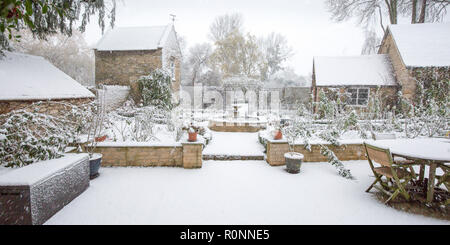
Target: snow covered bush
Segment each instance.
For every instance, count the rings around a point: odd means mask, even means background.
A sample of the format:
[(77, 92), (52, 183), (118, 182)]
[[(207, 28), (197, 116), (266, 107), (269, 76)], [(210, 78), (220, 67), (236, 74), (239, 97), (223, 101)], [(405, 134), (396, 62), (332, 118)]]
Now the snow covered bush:
[(160, 107), (166, 109), (171, 110), (174, 106), (172, 99), (172, 89), (171, 87), (172, 79), (169, 73), (162, 69), (155, 69), (150, 75), (139, 78), (137, 82), (138, 82), (139, 90), (141, 94), (141, 98), (143, 106), (148, 106), (150, 105)]
[(447, 86), (439, 85), (433, 86), (429, 84), (426, 88), (424, 81), (417, 81), (417, 90), (415, 100), (413, 103), (401, 97), (401, 92), (399, 92), (400, 101), (399, 102), (399, 115), (401, 116), (403, 123), (403, 127), (406, 137), (413, 138), (420, 136), (434, 137), (435, 136), (443, 136), (450, 128), (450, 98), (448, 95), (448, 91), (441, 91), (441, 89), (448, 89), (449, 79), (439, 81), (444, 84), (447, 83)]
[(69, 141), (74, 135), (71, 127), (72, 123), (63, 119), (37, 112), (31, 112), (24, 110), (18, 110), (0, 116), (0, 122), (3, 122), (0, 128), (0, 159), (1, 165), (8, 167), (20, 167), (28, 165), (34, 162), (52, 159), (61, 157), (63, 152)]
[[(293, 150), (292, 147), (297, 141), (302, 140), (306, 150), (311, 151), (311, 143), (310, 145), (311, 138), (318, 138), (327, 142), (334, 146), (340, 146), (339, 139), (343, 133), (356, 125), (356, 115), (354, 111), (347, 113), (340, 113), (336, 107), (340, 104), (326, 99), (323, 103), (329, 103), (322, 105), (322, 108), (328, 108), (326, 114), (330, 119), (333, 118), (324, 130), (316, 130), (313, 124), (315, 115), (309, 111), (303, 106), (299, 107), (297, 114), (292, 123), (282, 128), (284, 134), (288, 139), (291, 150)], [(338, 174), (345, 178), (352, 179), (353, 177), (351, 174), (350, 170), (346, 169), (342, 162), (336, 157), (335, 153), (324, 144), (320, 143), (320, 152), (322, 155), (327, 157), (329, 163), (333, 165), (338, 170)]]

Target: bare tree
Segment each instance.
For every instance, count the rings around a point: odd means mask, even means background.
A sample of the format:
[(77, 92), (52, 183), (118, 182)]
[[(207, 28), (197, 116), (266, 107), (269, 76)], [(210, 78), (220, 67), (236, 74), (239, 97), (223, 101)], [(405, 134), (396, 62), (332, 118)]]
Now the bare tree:
[(234, 14), (228, 14), (217, 17), (211, 25), (210, 27), (210, 31), (209, 36), (212, 41), (215, 42), (221, 41), (225, 39), (230, 35), (233, 33), (242, 33), (243, 31), (243, 18), (241, 14), (237, 13), (232, 13)]
[(366, 34), (365, 42), (364, 40), (363, 48), (361, 52), (362, 55), (375, 54), (377, 53), (378, 49), (379, 46), (381, 42), (381, 38), (378, 36), (377, 35), (375, 31), (366, 31), (365, 36)]
[(94, 59), (92, 50), (87, 45), (81, 32), (76, 30), (73, 31), (70, 37), (60, 33), (53, 35), (47, 37), (47, 40), (36, 39), (29, 30), (24, 29), (16, 34), (21, 36), (20, 40), (14, 40), (11, 44), (13, 48), (17, 51), (33, 55), (42, 56), (58, 68), (80, 83), (86, 85), (94, 85)]
[(339, 22), (347, 20), (354, 17), (358, 19), (357, 20), (358, 24), (362, 25), (367, 28), (373, 23), (378, 22), (383, 30), (385, 32), (385, 25), (383, 21), (386, 15), (388, 15), (391, 24), (397, 24), (397, 14), (398, 0), (368, 0), (364, 1), (356, 0), (327, 0), (326, 5), (328, 10), (332, 15), (332, 19)]
[(419, 23), (432, 22), (437, 22), (442, 21), (443, 17), (447, 14), (448, 7), (450, 6), (450, 0), (403, 0), (400, 4), (401, 11), (403, 15), (407, 16), (411, 16), (411, 24)]
[(206, 43), (202, 43), (204, 44), (197, 44), (189, 49), (189, 56), (187, 60), (187, 62), (189, 67), (190, 79), (192, 86), (196, 82), (197, 82), (199, 78), (203, 73), (207, 67), (209, 58), (210, 58), (212, 52), (212, 48), (210, 44)]
[(261, 50), (262, 56), (262, 60), (260, 63), (260, 71), (262, 80), (266, 80), (268, 79), (277, 72), (283, 69), (283, 63), (290, 58), (293, 54), (293, 50), (288, 44), (287, 39), (283, 35), (271, 32), (267, 37), (260, 38), (258, 44)]

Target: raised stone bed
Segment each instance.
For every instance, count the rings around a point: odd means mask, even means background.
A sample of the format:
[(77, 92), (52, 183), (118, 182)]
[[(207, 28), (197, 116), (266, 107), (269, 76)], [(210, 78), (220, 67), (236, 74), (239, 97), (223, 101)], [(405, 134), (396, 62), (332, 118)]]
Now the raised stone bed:
[(89, 158), (88, 154), (68, 154), (62, 158), (35, 163), (9, 172), (0, 177), (0, 224), (17, 225), (39, 225), (44, 223), (57, 212), (88, 188), (89, 184)]
[(197, 142), (188, 142), (184, 140), (167, 144), (163, 143), (143, 142), (102, 142), (98, 143), (94, 152), (103, 154), (102, 161), (102, 166), (128, 166), (151, 167), (161, 166), (170, 167), (197, 168), (201, 168), (202, 164), (202, 150), (205, 142), (203, 138), (199, 136)]
[[(364, 152), (365, 152), (364, 147), (361, 140), (351, 140), (347, 141), (343, 141), (341, 146), (337, 147), (329, 144), (330, 143), (323, 143), (331, 150), (335, 153), (339, 160), (343, 161), (356, 160), (363, 160), (367, 159)], [(288, 142), (285, 140), (278, 140), (266, 139), (267, 145), (267, 155), (266, 160), (270, 165), (274, 166), (285, 165), (285, 161), (284, 154), (290, 151)], [(300, 153), (304, 155), (304, 162), (327, 162), (327, 157), (323, 156), (320, 152), (320, 144), (311, 143), (311, 151), (308, 151), (305, 149), (303, 144), (295, 144), (293, 147), (295, 152)]]

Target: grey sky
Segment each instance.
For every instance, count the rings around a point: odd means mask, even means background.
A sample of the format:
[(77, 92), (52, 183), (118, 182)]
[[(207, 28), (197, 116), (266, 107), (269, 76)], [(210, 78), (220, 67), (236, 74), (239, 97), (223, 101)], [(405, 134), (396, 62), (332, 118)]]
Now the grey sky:
[[(237, 12), (243, 14), (245, 31), (250, 32), (258, 36), (267, 34), (273, 31), (280, 33), (287, 37), (289, 44), (293, 47), (295, 54), (288, 63), (299, 75), (308, 75), (312, 69), (312, 57), (322, 55), (359, 55), (364, 41), (364, 33), (361, 27), (356, 26), (354, 20), (342, 23), (335, 23), (330, 20), (330, 14), (326, 11), (323, 1), (319, 0), (201, 0), (119, 0), (116, 19), (116, 26), (141, 26), (164, 25), (170, 22), (169, 14), (177, 14), (175, 25), (178, 34), (186, 39), (188, 47), (196, 43), (209, 42), (208, 35), (209, 27), (215, 17), (223, 14)], [(89, 44), (94, 44), (101, 38), (101, 32), (96, 22), (92, 20), (86, 31), (86, 39)]]

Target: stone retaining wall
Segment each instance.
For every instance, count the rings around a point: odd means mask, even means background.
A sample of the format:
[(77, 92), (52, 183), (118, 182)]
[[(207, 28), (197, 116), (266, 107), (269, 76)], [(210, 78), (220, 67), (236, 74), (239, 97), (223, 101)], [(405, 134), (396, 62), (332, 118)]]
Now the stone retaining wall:
[[(285, 165), (284, 154), (290, 151), (287, 141), (283, 140), (267, 140), (267, 155), (266, 160), (270, 165), (275, 166)], [(345, 144), (338, 147), (331, 145), (326, 146), (335, 153), (339, 160), (343, 161), (356, 160), (364, 160), (366, 159), (364, 147), (362, 144)], [(320, 153), (320, 145), (316, 144), (311, 144), (311, 152), (304, 149), (304, 144), (299, 144), (294, 146), (294, 151), (304, 154), (304, 162), (326, 162), (327, 158)]]
[[(78, 98), (74, 99), (66, 99), (46, 101), (42, 101), (38, 105), (37, 101), (28, 100), (22, 101), (0, 101), (0, 114), (5, 114), (11, 111), (23, 109), (28, 107), (28, 111), (37, 111), (41, 113), (48, 114), (55, 116), (60, 115), (62, 111), (66, 111), (71, 108), (63, 104), (70, 104), (75, 106), (79, 106), (90, 102), (94, 99), (91, 98)], [(32, 106), (29, 106), (34, 103), (36, 103)], [(55, 101), (57, 103), (51, 103)]]
[(261, 130), (266, 128), (265, 123), (258, 123), (238, 122), (232, 122), (210, 121), (208, 127), (209, 128), (214, 131), (223, 132), (257, 132)]
[(102, 166), (138, 166), (145, 167), (164, 166), (173, 167), (196, 168), (201, 168), (202, 164), (202, 150), (203, 144), (200, 142), (186, 143), (163, 146), (153, 145), (119, 145), (121, 143), (105, 145), (99, 145), (95, 148), (94, 152), (103, 154), (102, 161)]

